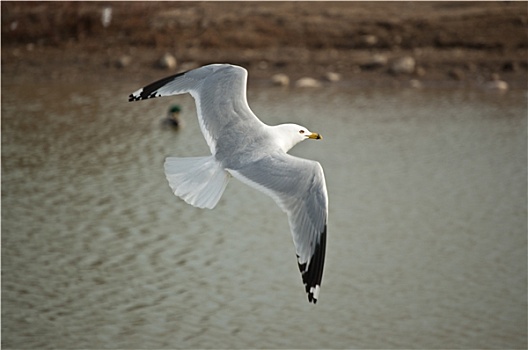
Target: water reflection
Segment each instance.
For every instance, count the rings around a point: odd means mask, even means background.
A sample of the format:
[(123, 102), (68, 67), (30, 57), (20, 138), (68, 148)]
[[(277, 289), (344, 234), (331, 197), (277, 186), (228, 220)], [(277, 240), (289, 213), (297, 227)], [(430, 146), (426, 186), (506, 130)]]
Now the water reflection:
[[(331, 201), (327, 261), (320, 301), (316, 307), (307, 304), (298, 274), (287, 219), (269, 197), (232, 180), (215, 211), (195, 209), (171, 195), (161, 167), (165, 156), (201, 156), (209, 151), (199, 130), (192, 98), (185, 96), (128, 104), (129, 89), (114, 86), (115, 98), (90, 86), (3, 86), (2, 119), (2, 332), (4, 347), (44, 348), (113, 347), (127, 348), (222, 347), (314, 348), (479, 347), (516, 348), (526, 346), (526, 92), (513, 91), (500, 95), (471, 91), (278, 90), (252, 87), (247, 95), (253, 111), (266, 123), (296, 122), (324, 135), (324, 141), (300, 144), (291, 153), (323, 163)], [(160, 120), (171, 103), (179, 103), (187, 126), (178, 133), (159, 127)]]

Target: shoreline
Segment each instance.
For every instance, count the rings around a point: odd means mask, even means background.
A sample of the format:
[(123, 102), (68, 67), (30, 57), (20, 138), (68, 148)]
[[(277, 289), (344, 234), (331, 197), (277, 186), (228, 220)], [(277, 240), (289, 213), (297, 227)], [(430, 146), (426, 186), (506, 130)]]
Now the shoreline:
[[(225, 2), (126, 2), (32, 3), (2, 2), (2, 77), (4, 82), (35, 82), (70, 81), (101, 82), (119, 80), (132, 80), (143, 82), (215, 62), (226, 62), (243, 66), (248, 70), (252, 81), (273, 86), (272, 77), (278, 73), (288, 76), (290, 86), (295, 86), (298, 79), (309, 77), (324, 85), (339, 84), (350, 86), (425, 87), (446, 86), (454, 88), (489, 88), (503, 90), (494, 82), (503, 81), (507, 89), (528, 89), (528, 38), (525, 33), (528, 20), (525, 2), (448, 3), (432, 2), (421, 3), (361, 2), (257, 2), (247, 3)], [(111, 19), (105, 28), (102, 17), (106, 7), (111, 9)], [(160, 61), (168, 53), (176, 62), (160, 65)]]

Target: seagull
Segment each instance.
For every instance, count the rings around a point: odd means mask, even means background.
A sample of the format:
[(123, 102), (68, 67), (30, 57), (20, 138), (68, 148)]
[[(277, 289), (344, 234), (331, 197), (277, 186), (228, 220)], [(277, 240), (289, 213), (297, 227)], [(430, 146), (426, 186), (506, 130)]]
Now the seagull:
[(293, 156), (287, 153), (296, 144), (307, 139), (322, 139), (321, 135), (310, 131), (305, 127), (291, 123), (272, 126), (263, 123), (251, 110), (246, 99), (247, 71), (244, 67), (227, 64), (211, 64), (161, 79), (146, 86), (129, 95), (129, 101), (133, 101), (189, 93), (195, 100), (200, 128), (212, 154), (201, 157), (167, 157), (164, 164), (165, 174), (172, 192), (189, 204), (199, 208), (214, 208), (221, 197), (231, 176), (271, 197), (287, 215), (296, 253), (298, 265), (309, 301), (315, 304), (319, 297), (325, 258), (328, 210), (328, 197), (323, 169), (319, 162)]

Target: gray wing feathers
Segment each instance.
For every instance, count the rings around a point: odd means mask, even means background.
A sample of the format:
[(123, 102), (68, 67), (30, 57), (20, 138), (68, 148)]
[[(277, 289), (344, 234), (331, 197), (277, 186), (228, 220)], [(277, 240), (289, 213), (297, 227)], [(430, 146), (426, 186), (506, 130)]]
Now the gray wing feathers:
[(270, 157), (264, 158), (251, 165), (251, 167), (232, 170), (233, 175), (249, 185), (271, 196), (277, 203), (281, 209), (287, 213), (297, 254), (301, 264), (309, 263), (322, 234), (324, 232), (328, 213), (327, 204), (328, 200), (324, 175), (322, 168), (319, 163), (285, 154), (277, 154)]
[(242, 67), (225, 64), (213, 64), (165, 78), (150, 84), (128, 96), (130, 101), (134, 101), (151, 98), (188, 93), (192, 95), (196, 103), (198, 117), (201, 129), (213, 155), (216, 153), (219, 135), (229, 130), (234, 123), (243, 121), (249, 127), (262, 124), (249, 108), (246, 97), (247, 71)]
[(205, 79), (209, 77), (221, 68), (237, 68), (244, 69), (240, 67), (235, 67), (228, 65), (221, 65), (215, 64), (184, 72), (161, 79), (142, 88), (133, 93), (129, 97), (129, 101), (134, 101), (165, 96), (169, 96), (191, 92), (194, 90), (200, 90), (201, 86)]

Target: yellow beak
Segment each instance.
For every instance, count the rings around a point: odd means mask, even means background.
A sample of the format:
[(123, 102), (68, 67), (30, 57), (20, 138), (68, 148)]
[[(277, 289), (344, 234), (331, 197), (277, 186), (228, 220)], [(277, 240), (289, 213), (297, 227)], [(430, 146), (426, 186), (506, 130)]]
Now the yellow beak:
[(309, 135), (308, 138), (313, 139), (322, 139), (322, 136), (320, 134), (316, 133), (313, 133)]

